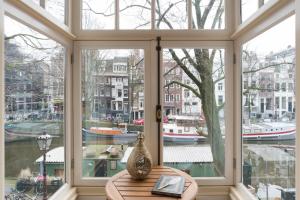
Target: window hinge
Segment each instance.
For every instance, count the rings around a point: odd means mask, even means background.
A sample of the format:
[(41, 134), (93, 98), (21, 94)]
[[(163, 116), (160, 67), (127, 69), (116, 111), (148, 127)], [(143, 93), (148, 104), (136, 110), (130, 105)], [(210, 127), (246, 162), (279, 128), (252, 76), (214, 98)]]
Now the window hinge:
[(236, 158), (233, 158), (233, 169), (236, 169)]
[(71, 159), (71, 169), (74, 169), (74, 159), (75, 158)]
[(233, 54), (233, 64), (236, 64), (236, 54)]
[(74, 57), (72, 53), (71, 55), (71, 63), (73, 66), (74, 62)]

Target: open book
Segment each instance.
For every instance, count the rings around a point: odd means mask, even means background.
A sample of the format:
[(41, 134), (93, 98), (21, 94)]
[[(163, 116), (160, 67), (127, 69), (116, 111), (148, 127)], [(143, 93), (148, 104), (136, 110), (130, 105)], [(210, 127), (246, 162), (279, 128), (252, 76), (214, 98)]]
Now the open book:
[(182, 192), (183, 193), (185, 181), (184, 177), (180, 176), (175, 176), (161, 175), (157, 182), (155, 184), (151, 192), (153, 193), (151, 194), (157, 194), (176, 197), (181, 197)]

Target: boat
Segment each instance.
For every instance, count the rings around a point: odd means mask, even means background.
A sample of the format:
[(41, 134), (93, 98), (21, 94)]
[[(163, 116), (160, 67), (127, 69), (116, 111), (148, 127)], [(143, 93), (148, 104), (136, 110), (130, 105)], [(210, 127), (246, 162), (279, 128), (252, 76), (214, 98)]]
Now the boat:
[(243, 125), (243, 129), (242, 134), (243, 140), (256, 141), (260, 141), (258, 140), (264, 141), (289, 140), (293, 140), (295, 139), (296, 131), (295, 124), (286, 122), (264, 122), (262, 123), (246, 125)]
[(183, 143), (205, 142), (207, 138), (204, 136), (199, 134), (199, 129), (198, 131), (196, 127), (200, 126), (201, 122), (203, 122), (203, 118), (194, 116), (169, 115), (168, 117), (168, 121), (167, 123), (163, 123), (163, 134), (164, 142)]

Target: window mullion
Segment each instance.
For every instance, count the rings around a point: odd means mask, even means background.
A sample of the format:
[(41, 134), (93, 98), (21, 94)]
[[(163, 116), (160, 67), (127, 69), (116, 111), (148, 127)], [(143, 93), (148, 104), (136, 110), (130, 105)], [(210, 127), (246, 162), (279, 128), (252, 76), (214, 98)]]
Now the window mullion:
[(155, 28), (155, 0), (151, 0), (151, 29), (154, 30)]
[(119, 20), (119, 9), (120, 11), (119, 6), (119, 0), (115, 0), (115, 29), (118, 30), (119, 30), (119, 23), (120, 25)]
[(187, 9), (188, 15), (188, 29), (191, 30), (192, 28), (192, 0), (188, 0), (187, 2), (188, 6), (187, 4), (188, 7), (188, 11)]

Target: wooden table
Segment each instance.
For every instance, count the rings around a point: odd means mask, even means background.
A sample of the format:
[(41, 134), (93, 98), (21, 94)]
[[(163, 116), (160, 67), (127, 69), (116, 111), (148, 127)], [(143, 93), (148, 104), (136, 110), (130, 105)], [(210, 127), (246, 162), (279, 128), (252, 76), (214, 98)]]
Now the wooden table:
[[(107, 183), (105, 188), (107, 197), (108, 200), (173, 200), (177, 199), (188, 200), (195, 199), (197, 192), (198, 188), (196, 183), (191, 176), (179, 170), (173, 168), (161, 166), (153, 167), (151, 172), (146, 179), (142, 180), (133, 180), (126, 170), (124, 170), (113, 176)], [(181, 198), (163, 196), (161, 195), (154, 195), (150, 193), (155, 183), (161, 175), (177, 175), (185, 177), (185, 183), (184, 192)]]

